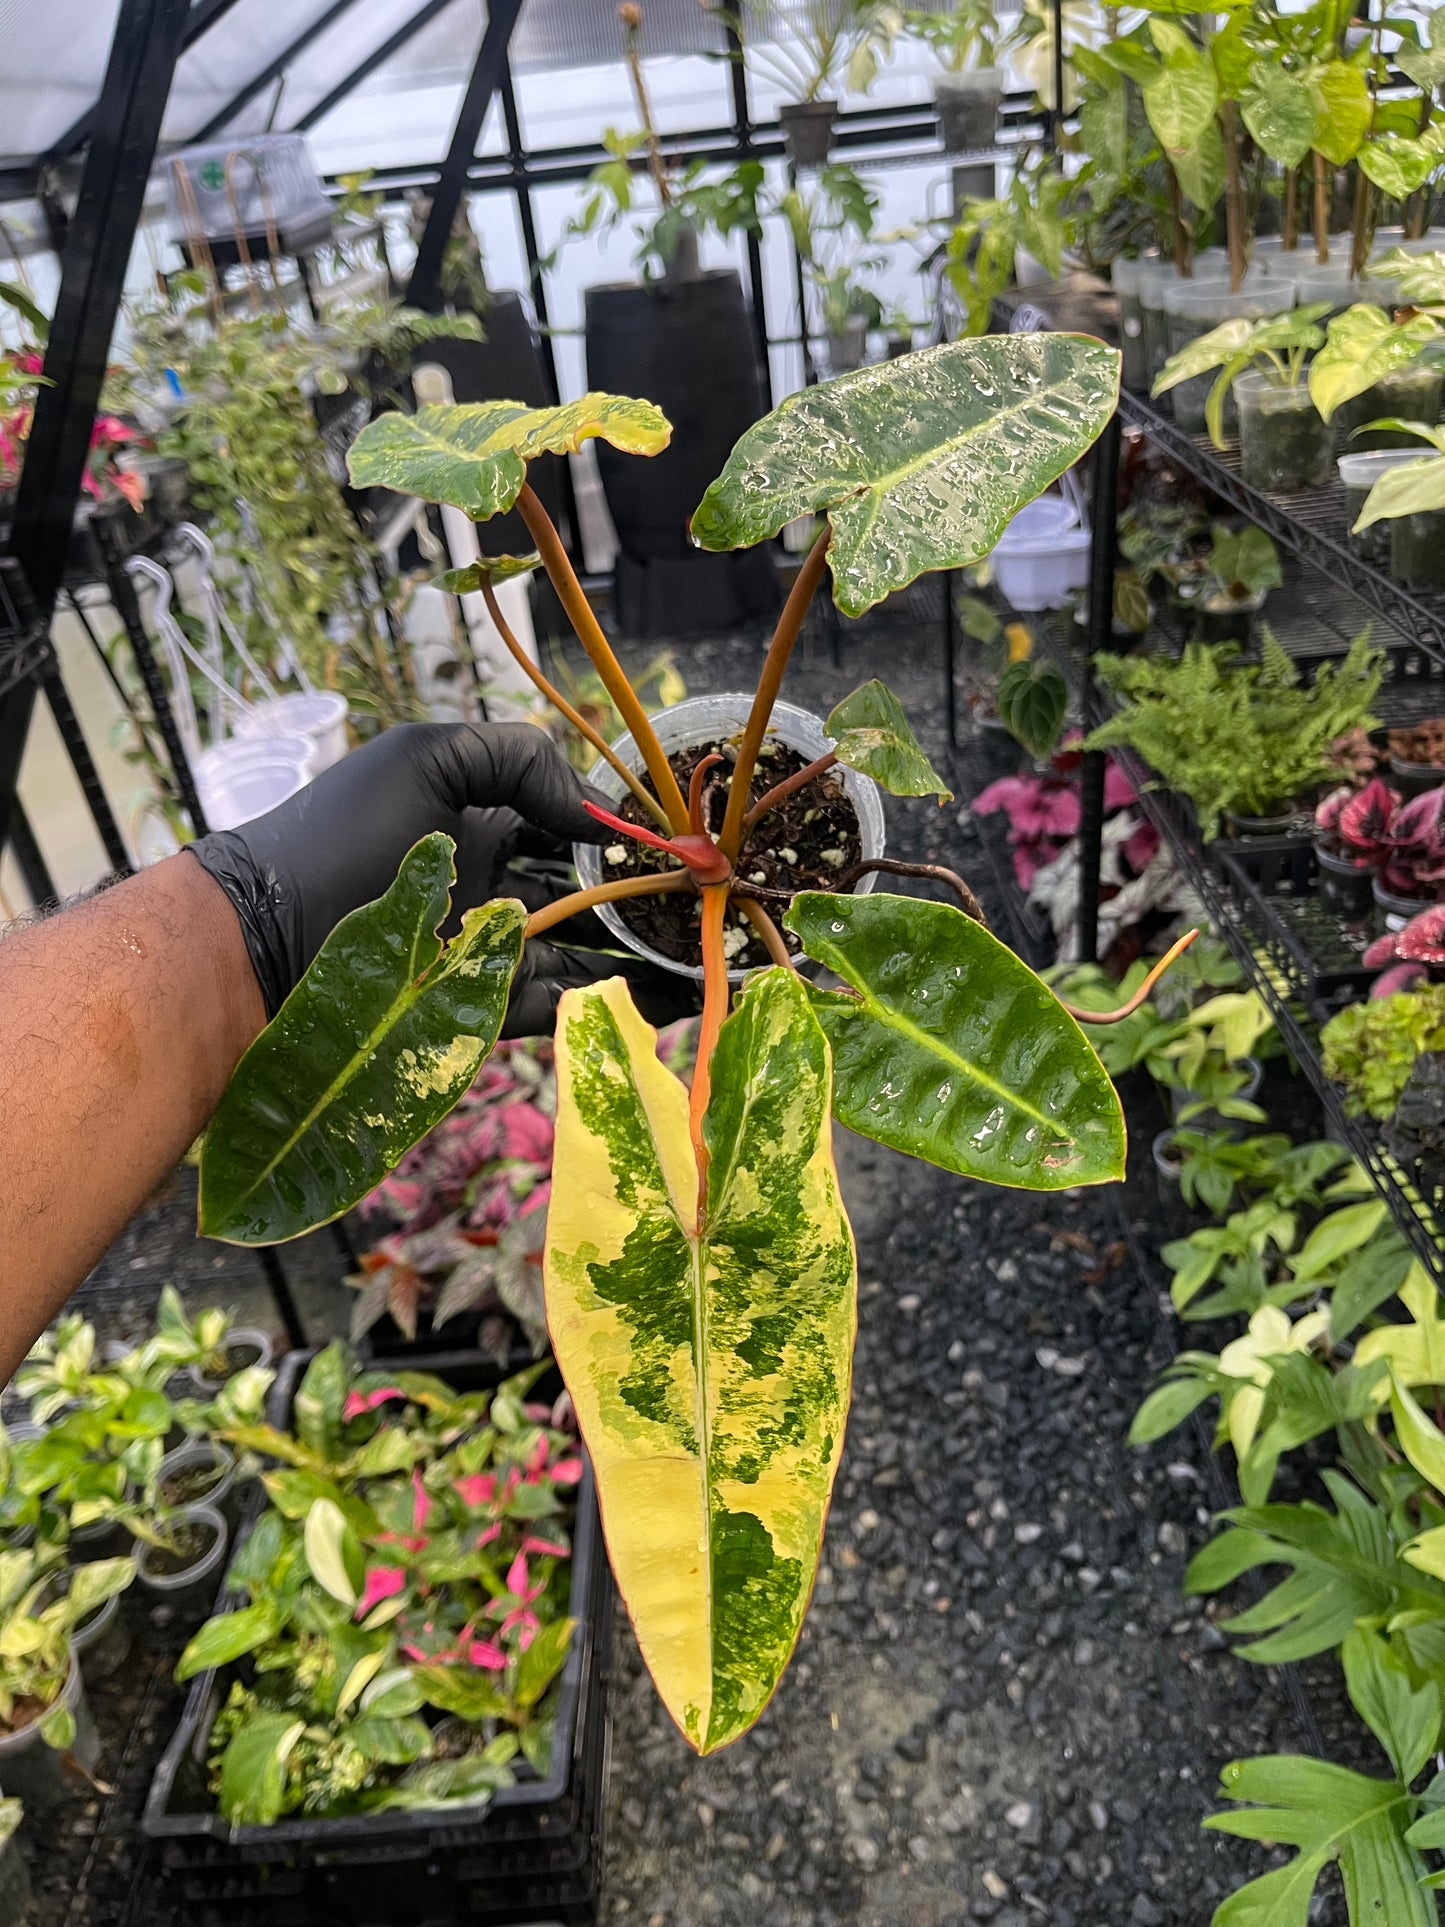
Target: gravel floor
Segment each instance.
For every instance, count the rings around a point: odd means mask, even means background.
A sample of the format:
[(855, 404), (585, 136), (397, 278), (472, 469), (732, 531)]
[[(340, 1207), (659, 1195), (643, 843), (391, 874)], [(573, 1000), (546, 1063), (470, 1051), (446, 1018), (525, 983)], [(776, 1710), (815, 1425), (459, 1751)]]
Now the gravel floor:
[[(619, 1630), (604, 1916), (656, 1927), (842, 1927), (1029, 1927), (1136, 1927), (1205, 1922), (1221, 1895), (1267, 1863), (1264, 1850), (1200, 1831), (1219, 1765), (1238, 1754), (1302, 1748), (1307, 1735), (1284, 1678), (1233, 1659), (1200, 1604), (1179, 1595), (1185, 1559), (1208, 1535), (1208, 1460), (1190, 1430), (1138, 1455), (1123, 1442), (1131, 1414), (1168, 1355), (1154, 1286), (1135, 1272), (1122, 1242), (1119, 1192), (1040, 1198), (971, 1185), (849, 1137), (839, 1160), (859, 1242), (862, 1295), (855, 1403), (817, 1591), (796, 1661), (759, 1727), (725, 1754), (698, 1762), (673, 1730), (648, 1684), (626, 1625)], [(167, 1278), (194, 1301), (219, 1298), (274, 1323), (254, 1257), (193, 1240), (193, 1176), (186, 1171), (120, 1239), (83, 1292), (105, 1335), (139, 1329)], [(821, 712), (875, 671), (903, 698), (927, 747), (943, 754), (937, 626), (924, 597), (904, 619), (809, 633), (783, 693)], [(97, 1808), (77, 1799), (37, 1848), (45, 1927), (109, 1926), (114, 1881), (80, 1881)], [(889, 801), (891, 848), (955, 864), (986, 894), (986, 873), (965, 811)], [(289, 1250), (286, 1267), (312, 1330), (340, 1329), (348, 1298), (335, 1245), (322, 1233)], [(692, 693), (751, 683), (760, 640), (683, 646), (678, 657)], [(1122, 1197), (1146, 1245), (1159, 1240), (1147, 1139), (1158, 1126), (1146, 1114), (1133, 1120), (1146, 1171)], [(1343, 1724), (1333, 1671), (1311, 1681), (1328, 1732)], [(119, 1840), (104, 1857), (120, 1874), (127, 1850)]]

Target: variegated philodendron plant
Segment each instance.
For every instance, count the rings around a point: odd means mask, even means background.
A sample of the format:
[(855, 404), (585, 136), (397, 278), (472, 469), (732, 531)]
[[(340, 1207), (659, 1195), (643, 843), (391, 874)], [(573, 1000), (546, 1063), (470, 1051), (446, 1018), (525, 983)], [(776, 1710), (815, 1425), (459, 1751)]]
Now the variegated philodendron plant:
[[(236, 1073), (206, 1141), (201, 1172), (201, 1230), (242, 1243), (283, 1240), (333, 1218), (360, 1199), (463, 1095), (495, 1041), (525, 938), (598, 901), (669, 889), (698, 893), (705, 986), (697, 1065), (690, 1092), (663, 1063), (621, 977), (564, 994), (557, 1019), (558, 1125), (545, 1265), (549, 1330), (594, 1464), (613, 1566), (653, 1678), (679, 1728), (700, 1753), (728, 1744), (760, 1716), (794, 1648), (812, 1586), (849, 1403), (856, 1307), (854, 1246), (833, 1163), (831, 1120), (965, 1176), (1046, 1191), (1118, 1178), (1125, 1158), (1122, 1115), (1110, 1081), (1068, 1009), (966, 909), (900, 896), (801, 891), (781, 922), (841, 987), (821, 989), (798, 972), (781, 931), (739, 873), (757, 757), (807, 605), (829, 567), (839, 608), (856, 616), (928, 570), (969, 565), (990, 551), (1011, 516), (1085, 452), (1116, 406), (1118, 355), (1089, 338), (1039, 334), (945, 345), (796, 394), (744, 435), (691, 521), (695, 540), (713, 551), (760, 543), (799, 515), (825, 518), (780, 620), (736, 754), (721, 831), (713, 834), (684, 790), (601, 631), (526, 472), (530, 460), (598, 437), (639, 456), (664, 448), (671, 428), (650, 403), (597, 394), (552, 410), (495, 402), (382, 417), (361, 433), (350, 455), (352, 479), (457, 506), (478, 520), (518, 506), (539, 553), (475, 564), (446, 585), (484, 594), (500, 634), (531, 678), (585, 732), (657, 825), (670, 867), (583, 891), (531, 916), (513, 899), (473, 908), (450, 944), (435, 935), (449, 908), (452, 845), (438, 834), (414, 847), (385, 897), (346, 918)], [(541, 563), (632, 735), (651, 785), (602, 743), (514, 643), (493, 589), (498, 579)], [(890, 693), (871, 683), (829, 717), (830, 756), (908, 794), (944, 793)], [(774, 960), (731, 997), (723, 938), (736, 899)]]

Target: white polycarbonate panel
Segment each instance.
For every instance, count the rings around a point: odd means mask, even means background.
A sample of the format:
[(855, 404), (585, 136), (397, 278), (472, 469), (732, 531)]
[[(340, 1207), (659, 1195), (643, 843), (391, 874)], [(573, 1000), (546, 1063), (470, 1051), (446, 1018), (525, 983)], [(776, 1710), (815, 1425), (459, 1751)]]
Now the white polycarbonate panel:
[(120, 0), (11, 0), (0, 0), (0, 156), (28, 157), (48, 150), (94, 104), (104, 76)]
[[(334, 0), (293, 0), (281, 7), (274, 0), (239, 0), (179, 61), (164, 124), (163, 137), (167, 142), (191, 142), (245, 87), (248, 82), (262, 73), (332, 7)], [(369, 0), (355, 0), (351, 13), (364, 14)], [(270, 107), (270, 89), (263, 98), (263, 112)]]

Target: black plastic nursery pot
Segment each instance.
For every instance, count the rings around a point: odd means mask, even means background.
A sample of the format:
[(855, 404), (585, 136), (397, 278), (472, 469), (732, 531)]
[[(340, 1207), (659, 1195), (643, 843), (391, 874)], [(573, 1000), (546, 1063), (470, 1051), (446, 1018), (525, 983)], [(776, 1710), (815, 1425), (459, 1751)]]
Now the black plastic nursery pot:
[(786, 158), (796, 167), (809, 168), (823, 167), (831, 152), (838, 105), (836, 99), (821, 99), (784, 103), (779, 107), (779, 118)]
[(1445, 764), (1425, 763), (1408, 760), (1392, 753), (1389, 758), (1391, 786), (1399, 790), (1403, 797), (1407, 800), (1445, 784)]
[[(440, 1927), (538, 1920), (587, 1927), (596, 1919), (601, 1860), (602, 1805), (609, 1735), (605, 1700), (612, 1598), (590, 1463), (584, 1457), (584, 1475), (577, 1492), (569, 1611), (579, 1626), (560, 1679), (551, 1770), (544, 1778), (520, 1764), (518, 1782), (474, 1806), (323, 1819), (292, 1814), (269, 1826), (229, 1826), (205, 1785), (205, 1747), (230, 1669), (200, 1675), (191, 1685), (184, 1712), (156, 1770), (142, 1817), (142, 1830), (157, 1846), (156, 1880), (183, 1898), (179, 1921), (201, 1927), (266, 1919), (267, 1927)], [(507, 1372), (475, 1351), (428, 1357), (427, 1369), (460, 1391), (498, 1385)], [(287, 1427), (300, 1379), (315, 1352), (290, 1353), (283, 1361), (267, 1407), (273, 1423)], [(416, 1360), (379, 1358), (372, 1368), (404, 1370)], [(259, 1492), (247, 1524), (261, 1514)]]
[(765, 398), (751, 318), (737, 272), (718, 269), (690, 281), (600, 286), (586, 293), (586, 356), (589, 387), (608, 392), (641, 396), (657, 404), (674, 428), (669, 448), (646, 460), (620, 454), (601, 441), (596, 443), (598, 469), (619, 543), (615, 584), (617, 622), (623, 633), (644, 637), (718, 631), (775, 613), (781, 598), (770, 546), (713, 555), (692, 547), (687, 521), (744, 431), (765, 413)]
[(1372, 888), (1374, 874), (1371, 869), (1357, 865), (1348, 857), (1324, 847), (1316, 842), (1315, 855), (1318, 867), (1317, 890), (1321, 903), (1344, 918), (1362, 920), (1370, 916), (1373, 901)]
[(1242, 656), (1250, 651), (1253, 641), (1253, 622), (1264, 606), (1264, 597), (1260, 594), (1240, 601), (1223, 594), (1194, 604), (1194, 631), (1198, 640), (1209, 643), (1237, 642)]

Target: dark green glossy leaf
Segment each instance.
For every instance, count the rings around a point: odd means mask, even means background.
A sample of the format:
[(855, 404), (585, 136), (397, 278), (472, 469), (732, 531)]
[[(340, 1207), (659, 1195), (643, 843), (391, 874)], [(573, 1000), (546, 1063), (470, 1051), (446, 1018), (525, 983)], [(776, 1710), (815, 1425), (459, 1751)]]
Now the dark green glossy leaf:
[(452, 839), (437, 833), (421, 840), (403, 861), (396, 881), (381, 899), (352, 913), (339, 924), (277, 1016), (241, 1059), (210, 1128), (201, 1159), (200, 1228), (203, 1234), (239, 1243), (280, 1242), (333, 1219), (358, 1201), (460, 1100), (496, 1040), (521, 950), (526, 910), (514, 899), (495, 900), (466, 913), (460, 934), (444, 947), (435, 933), (447, 914), (452, 876)]
[(692, 518), (692, 534), (704, 549), (749, 547), (774, 535), (794, 517), (826, 512), (833, 533), (829, 558), (837, 606), (855, 616), (928, 570), (971, 565), (990, 551), (1013, 515), (1081, 457), (1102, 430), (1118, 401), (1119, 355), (1095, 339), (1056, 332), (962, 340), (878, 364), (801, 391), (743, 434)]
[(576, 401), (541, 409), (510, 401), (427, 405), (411, 416), (395, 413), (381, 416), (361, 431), (348, 454), (349, 476), (356, 487), (378, 486), (459, 507), (477, 522), (513, 506), (526, 480), (526, 463), (543, 454), (573, 452), (587, 440), (600, 437), (624, 452), (645, 455), (658, 453), (670, 442), (671, 425), (651, 402), (591, 392)]
[(926, 758), (896, 697), (876, 678), (863, 685), (835, 707), (824, 724), (825, 735), (834, 743), (839, 762), (870, 776), (891, 794), (913, 796), (936, 794), (945, 802), (953, 797)]
[(1064, 726), (1068, 699), (1067, 685), (1059, 671), (1051, 665), (1027, 659), (1009, 664), (1000, 677), (996, 697), (999, 716), (1010, 733), (1036, 760), (1053, 755)]
[(279, 1817), (285, 1793), (287, 1759), (306, 1726), (289, 1712), (262, 1712), (253, 1714), (228, 1744), (222, 1763), (219, 1790), (219, 1805), (233, 1825), (254, 1824), (269, 1825)]
[(457, 595), (480, 591), (487, 584), (494, 586), (533, 572), (541, 566), (540, 554), (534, 552), (523, 556), (482, 557), (465, 567), (446, 571), (439, 580), (442, 589)]
[(830, 967), (859, 994), (812, 990), (813, 1004), (833, 1051), (835, 1071), (834, 1111), (839, 1120), (861, 1134), (965, 1175), (1022, 1188), (1052, 1190), (1118, 1179), (1124, 1173), (1124, 1120), (1113, 1085), (1078, 1025), (1036, 975), (983, 927), (949, 905), (884, 894), (853, 898), (805, 891), (797, 897), (784, 919), (810, 956)]

